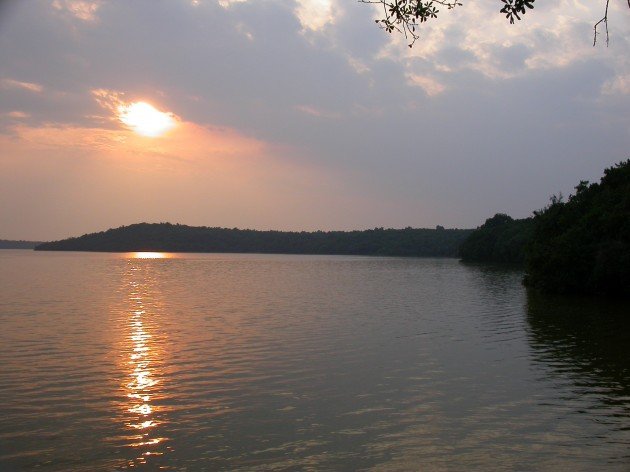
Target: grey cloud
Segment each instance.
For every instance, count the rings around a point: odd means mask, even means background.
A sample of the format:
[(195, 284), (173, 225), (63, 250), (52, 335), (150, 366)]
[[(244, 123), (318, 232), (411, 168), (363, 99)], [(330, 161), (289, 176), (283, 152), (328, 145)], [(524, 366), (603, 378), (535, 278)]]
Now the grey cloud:
[[(339, 176), (345, 187), (333, 189), (360, 202), (383, 202), (383, 209), (371, 213), (358, 203), (354, 209), (358, 219), (347, 222), (347, 227), (424, 225), (475, 226), (497, 210), (523, 216), (544, 205), (550, 192), (568, 192), (579, 179), (596, 180), (605, 166), (627, 157), (630, 148), (628, 96), (600, 99), (601, 86), (616, 73), (609, 57), (604, 55), (559, 68), (528, 70), (524, 62), (537, 50), (521, 45), (491, 47), (492, 57), (503, 71), (520, 73), (511, 79), (491, 79), (470, 68), (475, 55), (463, 49), (461, 29), (453, 29), (436, 58), (454, 72), (437, 71), (433, 58), (413, 58), (407, 63), (391, 58), (376, 58), (389, 38), (373, 24), (369, 10), (357, 5), (345, 5), (345, 15), (323, 36), (301, 34), (301, 25), (292, 12), (293, 2), (246, 2), (226, 9), (207, 1), (194, 8), (187, 2), (136, 1), (103, 3), (96, 22), (69, 23), (52, 14), (48, 2), (26, 1), (3, 11), (0, 35), (0, 76), (43, 84), (48, 93), (37, 96), (17, 90), (1, 94), (0, 106), (4, 111), (19, 110), (31, 115), (24, 120), (33, 125), (47, 122), (107, 126), (92, 116), (105, 113), (92, 98), (90, 90), (100, 88), (125, 92), (129, 98), (153, 98), (185, 120), (233, 128), (264, 141), (292, 146), (300, 151), (280, 157), (323, 168)], [(407, 72), (430, 75), (446, 87), (443, 93), (429, 98), (420, 88), (407, 85)], [(350, 56), (363, 62), (369, 70), (360, 74), (349, 62)], [(326, 112), (316, 117), (299, 110), (302, 105)], [(330, 217), (318, 221), (342, 221), (332, 207)], [(539, 46), (555, 40), (536, 38)], [(16, 121), (2, 118), (5, 128)]]
[(499, 67), (508, 73), (514, 73), (522, 71), (526, 66), (525, 60), (532, 54), (531, 48), (521, 44), (517, 44), (507, 47), (498, 46), (494, 48), (494, 56), (498, 59)]

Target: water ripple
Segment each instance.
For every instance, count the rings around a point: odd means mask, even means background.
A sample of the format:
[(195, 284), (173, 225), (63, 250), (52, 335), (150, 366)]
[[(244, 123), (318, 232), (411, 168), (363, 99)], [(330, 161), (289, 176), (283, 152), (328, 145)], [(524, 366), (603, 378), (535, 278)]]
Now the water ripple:
[(626, 470), (630, 462), (630, 378), (627, 306), (542, 299), (526, 294), (517, 271), (460, 265), (456, 260), (432, 259), (243, 255), (183, 255), (171, 258), (136, 259), (131, 255), (10, 252), (0, 253), (0, 466), (1, 470), (93, 471), (136, 470), (400, 470)]

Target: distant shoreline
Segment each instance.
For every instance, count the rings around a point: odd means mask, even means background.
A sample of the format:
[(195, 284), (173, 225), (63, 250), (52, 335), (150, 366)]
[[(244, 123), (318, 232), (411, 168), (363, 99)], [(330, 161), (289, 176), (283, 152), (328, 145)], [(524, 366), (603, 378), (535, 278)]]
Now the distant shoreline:
[(0, 240), (0, 249), (33, 249), (40, 245), (44, 243), (40, 241), (11, 240)]
[[(284, 252), (276, 252), (212, 251), (158, 251), (154, 250), (148, 251), (125, 251), (103, 250), (74, 250), (40, 249), (31, 248), (21, 249), (14, 249), (6, 248), (6, 250), (21, 250), (37, 252), (58, 252), (96, 254), (116, 254), (139, 253), (154, 253), (179, 255), (210, 254), (247, 255), (275, 255), (298, 256), (331, 256), (376, 258), (376, 257), (399, 258), (403, 259), (408, 258), (443, 259), (453, 259), (462, 260), (459, 255), (450, 256), (426, 255), (421, 256), (411, 255), (368, 254), (338, 253), (330, 253)], [(462, 261), (469, 265), (489, 265), (482, 263), (470, 263), (466, 261)], [(490, 263), (490, 265), (501, 266), (501, 265), (510, 266), (510, 264)], [(521, 266), (512, 265), (517, 268)]]
[(434, 229), (418, 228), (391, 229), (377, 228), (359, 231), (336, 231), (294, 232), (247, 230), (222, 228), (200, 227), (166, 223), (153, 224), (141, 223), (68, 239), (40, 244), (33, 249), (40, 251), (73, 251), (122, 253), (127, 252), (219, 253), (330, 255), (440, 257), (458, 257), (460, 244), (472, 233), (473, 229), (445, 229), (439, 226)]

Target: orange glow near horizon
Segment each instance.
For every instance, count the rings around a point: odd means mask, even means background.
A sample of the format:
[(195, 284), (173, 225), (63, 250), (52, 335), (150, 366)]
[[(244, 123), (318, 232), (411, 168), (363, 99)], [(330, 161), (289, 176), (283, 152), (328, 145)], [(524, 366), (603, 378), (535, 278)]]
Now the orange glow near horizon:
[(158, 110), (150, 104), (141, 101), (128, 104), (120, 104), (117, 109), (119, 120), (140, 135), (148, 137), (158, 137), (175, 127), (176, 123), (175, 117), (172, 113), (162, 112)]
[(175, 257), (171, 253), (161, 252), (133, 252), (129, 254), (129, 258), (136, 259), (169, 259)]

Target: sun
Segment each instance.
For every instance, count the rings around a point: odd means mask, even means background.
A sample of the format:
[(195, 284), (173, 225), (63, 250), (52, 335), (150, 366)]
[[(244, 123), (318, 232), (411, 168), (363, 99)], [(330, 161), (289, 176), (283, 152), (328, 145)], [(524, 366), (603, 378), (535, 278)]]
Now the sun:
[(176, 122), (175, 117), (172, 113), (159, 111), (149, 103), (140, 101), (118, 106), (118, 116), (120, 121), (142, 136), (153, 137), (161, 136), (175, 126)]

